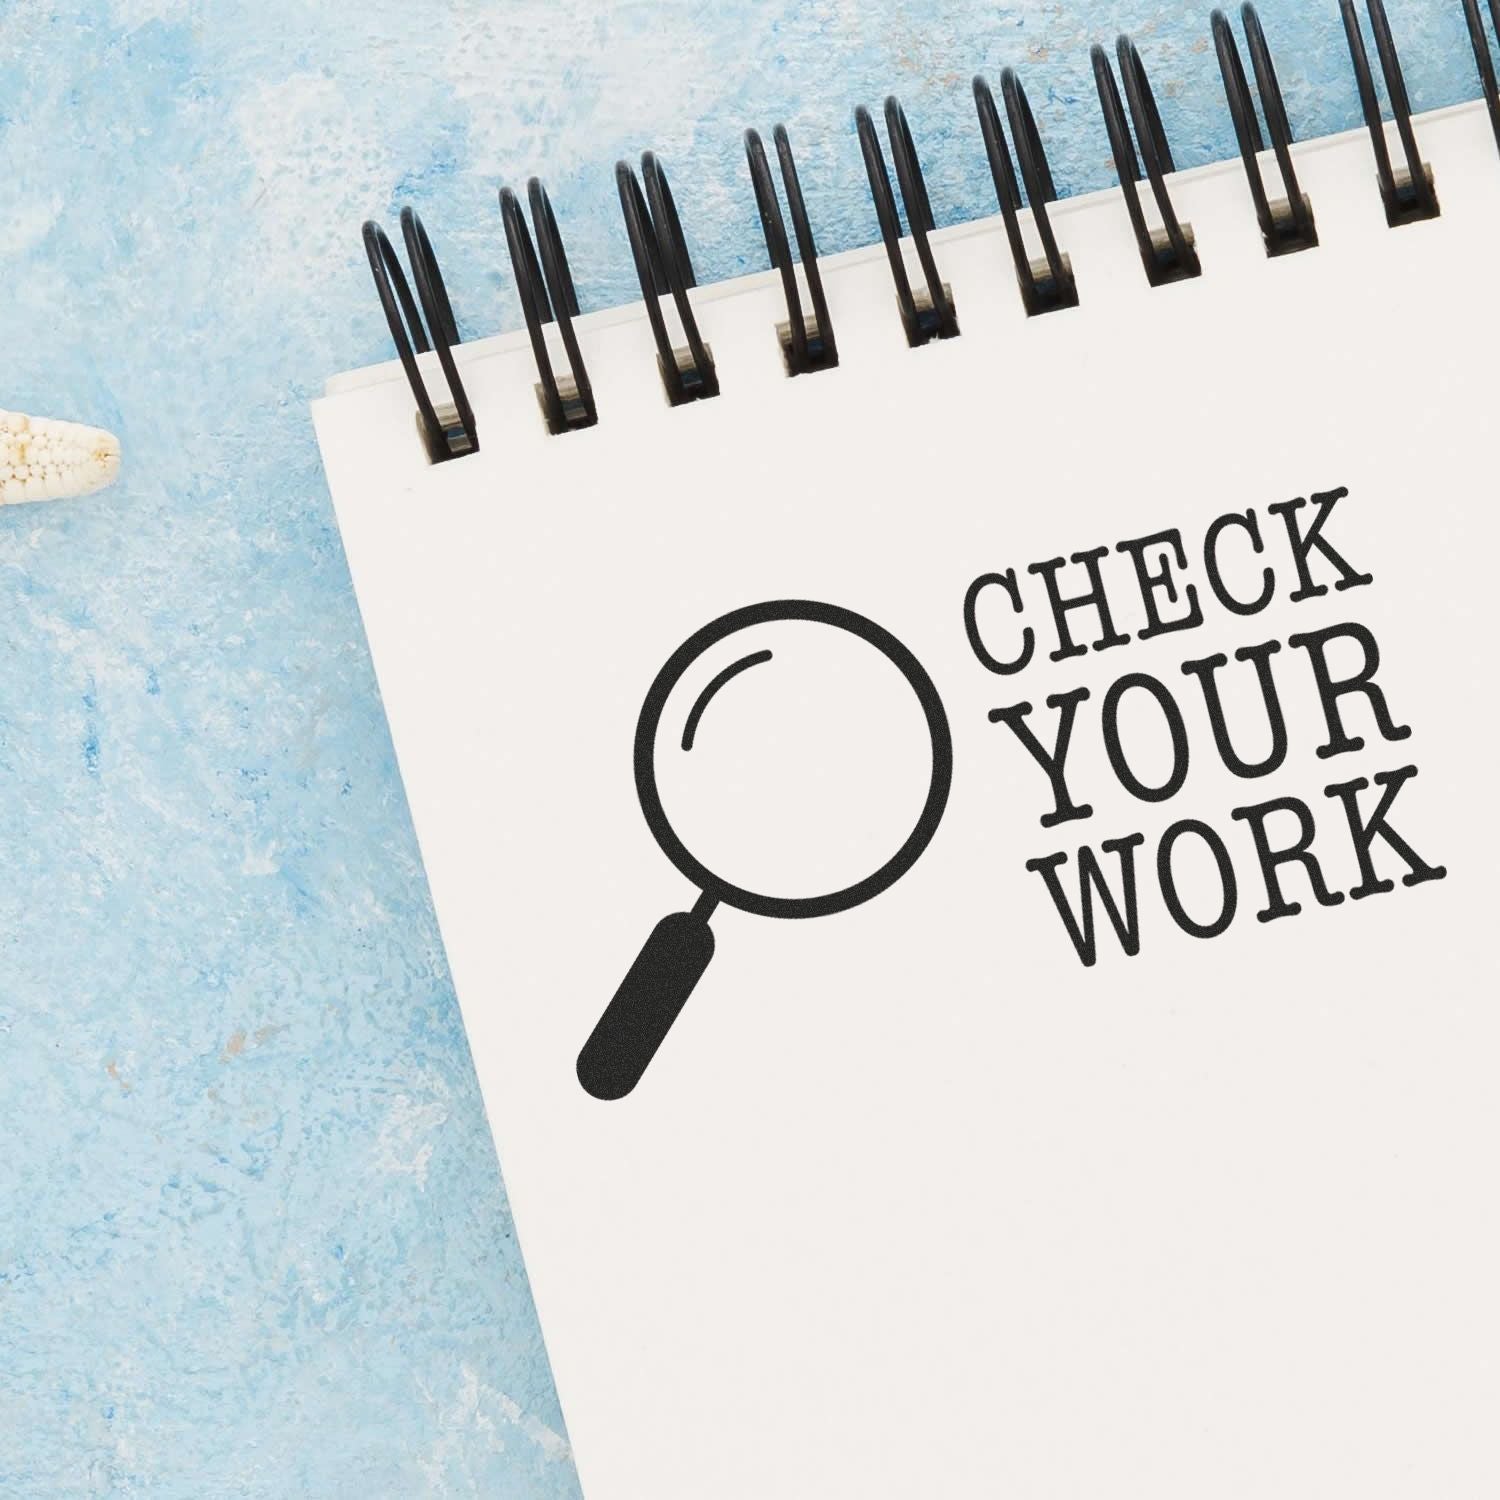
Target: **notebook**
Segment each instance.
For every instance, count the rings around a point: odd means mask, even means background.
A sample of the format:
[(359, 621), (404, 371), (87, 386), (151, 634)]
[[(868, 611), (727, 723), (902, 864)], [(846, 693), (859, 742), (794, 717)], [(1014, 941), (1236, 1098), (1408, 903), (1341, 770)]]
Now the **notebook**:
[[(1051, 194), (1014, 78), (968, 147), (993, 129), (1030, 208), (821, 259), (819, 297), (794, 266), (692, 288), (658, 165), (620, 179), (671, 360), (662, 358), (645, 304), (576, 316), (538, 196), (540, 252), (512, 239), (541, 301), (545, 377), (527, 332), (461, 344), (445, 339), (435, 259), (410, 235), (442, 349), (411, 356), (437, 422), (424, 422), (400, 363), (335, 377), (313, 409), (317, 435), (584, 1492), (592, 1500), (968, 1496), (1479, 1496), (1499, 1489), (1500, 1325), (1496, 948), (1494, 331), (1500, 327), (1500, 154), (1483, 104), (1416, 117), (1417, 173), (1394, 126), (1318, 140), (1291, 150), (1296, 196), (1252, 114), (1264, 216), (1240, 160), (1176, 173), (1127, 48), (1121, 123), (1141, 223), (1118, 189), (1050, 205), (1045, 246), (1036, 211)], [(915, 157), (896, 109), (864, 131), (883, 177), (893, 149), (908, 228), (927, 229)], [(1259, 77), (1275, 143), (1274, 79)]]

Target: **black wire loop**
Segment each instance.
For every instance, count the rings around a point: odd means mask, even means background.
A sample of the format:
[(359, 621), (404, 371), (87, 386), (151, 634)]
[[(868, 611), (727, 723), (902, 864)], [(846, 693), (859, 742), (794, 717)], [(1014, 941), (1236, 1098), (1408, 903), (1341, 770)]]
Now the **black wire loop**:
[[(1463, 0), (1466, 21), (1497, 148), (1500, 148), (1500, 97), (1497, 93), (1497, 79), (1489, 44), (1477, 0)], [(1500, 0), (1489, 0), (1488, 8), (1492, 24), (1500, 36)]]
[[(452, 354), (452, 346), (460, 342), (449, 298), (429, 239), (419, 217), (408, 206), (401, 213), (402, 230), (421, 306), (421, 312), (389, 237), (373, 219), (363, 223), (362, 235), (372, 274), (395, 348), (416, 402), (418, 425), (430, 462), (437, 463), (479, 450), (475, 419)], [(436, 406), (428, 391), (416, 356), (435, 349), (447, 386), (451, 402)]]
[[(1190, 225), (1178, 220), (1164, 180), (1176, 168), (1140, 54), (1127, 34), (1117, 40), (1117, 55), (1140, 156), (1138, 160), (1113, 70), (1106, 49), (1095, 43), (1091, 56), (1096, 85), (1117, 173), (1148, 281), (1155, 286), (1200, 276), (1201, 268)], [(1142, 161), (1163, 226), (1155, 232), (1148, 227), (1138, 191)]]
[(441, 332), (451, 346), (461, 341), (444, 281), (430, 239), (420, 218), (409, 205), (400, 210), (399, 220), (409, 263), (412, 267), (425, 317), (430, 327)]
[(1041, 260), (1033, 260), (1027, 250), (1019, 218), (1022, 203), (1010, 151), (989, 83), (981, 76), (974, 77), (973, 90), (984, 143), (1025, 311), (1029, 316), (1078, 305), (1078, 294), (1070, 260), (1059, 249), (1045, 205), (1057, 198), (1048, 163), (1027, 97), (1012, 67), (1001, 72), (1001, 86), (1021, 180), (1043, 252)]
[(884, 115), (903, 205), (925, 285), (923, 290), (914, 294), (900, 246), (900, 220), (878, 136), (868, 110), (860, 105), (855, 112), (857, 131), (882, 238), (893, 277), (901, 320), (909, 345), (916, 348), (933, 340), (957, 336), (960, 332), (950, 288), (942, 280), (929, 239), (934, 226), (930, 203), (911, 132), (901, 105), (894, 95), (885, 100)]
[[(696, 283), (679, 218), (664, 169), (651, 151), (641, 157), (641, 179), (623, 159), (616, 164), (617, 188), (637, 274), (657, 351), (658, 366), (668, 401), (674, 406), (719, 395), (719, 383), (711, 352), (700, 334), (687, 292)], [(685, 347), (675, 347), (669, 335), (659, 299), (670, 292), (686, 341)]]
[(1274, 201), (1268, 197), (1258, 157), (1265, 148), (1258, 118), (1231, 25), (1223, 10), (1213, 10), (1211, 27), (1226, 95), (1267, 255), (1274, 256), (1316, 247), (1318, 238), (1310, 201), (1300, 190), (1290, 149), (1293, 139), (1281, 90), (1256, 8), (1247, 0), (1240, 13), (1267, 128), (1286, 196)]
[(836, 367), (838, 360), (837, 348), (818, 264), (816, 246), (785, 126), (777, 124), (772, 132), (794, 232), (812, 306), (811, 314), (804, 313), (783, 217), (761, 137), (755, 129), (746, 129), (744, 143), (759, 216), (772, 266), (781, 274), (789, 321), (777, 329), (789, 376)]
[[(550, 200), (538, 178), (530, 178), (526, 192), (536, 235), (535, 246), (516, 195), (509, 187), (500, 188), (499, 203), (517, 289), (539, 376), (536, 392), (548, 432), (557, 435), (594, 425), (598, 420), (593, 393), (572, 322), (578, 311), (576, 295)], [(543, 326), (555, 320), (568, 360), (568, 371), (559, 377), (553, 367)]]
[(1395, 227), (1435, 217), (1441, 213), (1430, 168), (1422, 162), (1415, 136), (1405, 82), (1382, 0), (1367, 0), (1367, 8), (1387, 93), (1407, 166), (1393, 171), (1384, 125), (1354, 0), (1340, 0), (1340, 8), (1364, 117), (1374, 149), (1378, 183), (1389, 227)]

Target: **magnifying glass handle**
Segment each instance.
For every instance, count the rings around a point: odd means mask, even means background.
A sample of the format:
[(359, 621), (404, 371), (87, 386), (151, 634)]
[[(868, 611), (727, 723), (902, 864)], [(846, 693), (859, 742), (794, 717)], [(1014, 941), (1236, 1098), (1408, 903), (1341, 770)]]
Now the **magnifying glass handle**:
[(635, 1087), (708, 965), (714, 951), (714, 936), (704, 916), (680, 911), (662, 918), (656, 925), (577, 1058), (576, 1072), (583, 1089), (598, 1100), (621, 1099)]

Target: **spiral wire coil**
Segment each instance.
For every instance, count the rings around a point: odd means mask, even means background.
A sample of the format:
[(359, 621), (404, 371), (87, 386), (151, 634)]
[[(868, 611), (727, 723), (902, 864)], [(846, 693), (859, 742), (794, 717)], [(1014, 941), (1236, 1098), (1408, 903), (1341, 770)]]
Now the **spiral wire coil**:
[[(388, 236), (374, 220), (362, 226), (368, 262), (396, 351), (415, 400), (418, 428), (430, 462), (454, 460), (479, 450), (478, 426), (453, 355), (460, 333), (431, 241), (417, 214), (408, 206), (399, 215), (410, 281)], [(1203, 270), (1191, 224), (1178, 215), (1167, 183), (1176, 165), (1141, 52), (1128, 35), (1119, 36), (1112, 55), (1101, 45), (1091, 47), (1093, 76), (1121, 193), (1147, 281), (1153, 288), (1200, 276)], [(585, 430), (601, 419), (575, 327), (579, 306), (559, 224), (544, 186), (533, 176), (523, 198), (508, 186), (498, 193), (503, 230), (537, 374), (536, 394), (545, 430), (554, 436)], [(647, 150), (638, 171), (623, 159), (615, 166), (618, 197), (666, 401), (675, 407), (720, 395), (720, 374), (691, 304), (696, 279), (681, 219), (661, 159)], [(1017, 72), (1008, 66), (999, 73), (1002, 111), (983, 75), (972, 80), (979, 129), (1024, 312), (1032, 317), (1077, 306), (1081, 295), (1071, 260), (1057, 239), (1047, 208), (1058, 197), (1035, 116)], [(1298, 182), (1291, 148), (1295, 139), (1265, 33), (1253, 3), (1240, 6), (1249, 74), (1226, 12), (1214, 9), (1209, 28), (1265, 254), (1272, 257), (1309, 250), (1320, 244), (1312, 203)], [(902, 334), (912, 349), (960, 335), (957, 304), (937, 262), (934, 213), (910, 124), (895, 95), (884, 100), (883, 118), (896, 188), (873, 116), (862, 104), (853, 114)], [(787, 375), (797, 377), (838, 367), (839, 351), (823, 281), (813, 227), (787, 131), (777, 123), (771, 137), (783, 189), (779, 195), (765, 143), (754, 128), (743, 136), (748, 173), (770, 265), (780, 281), (787, 317), (774, 328)], [(1433, 172), (1421, 157), (1400, 60), (1382, 0), (1366, 0), (1365, 8), (1402, 160), (1395, 165), (1355, 0), (1338, 1), (1386, 222), (1393, 228), (1436, 217), (1441, 212)], [(1463, 0), (1465, 19), (1491, 127), (1500, 151), (1500, 93), (1480, 0)], [(434, 397), (418, 357), (432, 353), (448, 390)], [(1280, 182), (1279, 195), (1268, 185), (1262, 162), (1268, 142)], [(1491, 26), (1500, 33), (1500, 0), (1486, 0)], [(1149, 217), (1141, 183), (1146, 183), (1155, 213)]]

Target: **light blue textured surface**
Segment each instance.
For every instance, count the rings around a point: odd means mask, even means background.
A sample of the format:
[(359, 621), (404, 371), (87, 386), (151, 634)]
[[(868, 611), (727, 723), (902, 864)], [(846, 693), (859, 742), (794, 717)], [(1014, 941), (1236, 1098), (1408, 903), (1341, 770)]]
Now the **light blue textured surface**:
[[(738, 136), (745, 124), (789, 123), (823, 247), (840, 249), (875, 237), (849, 110), (895, 88), (907, 104), (941, 223), (989, 212), (993, 203), (967, 88), (974, 69), (1022, 68), (1064, 193), (1112, 181), (1088, 67), (1087, 44), (1129, 26), (1142, 46), (1181, 167), (1232, 152), (1206, 14), (1198, 0), (807, 0), (803, 3), (388, 0), (313, 9), (301, 0), (116, 0), (72, 7), (8, 0), (0, 14), (0, 406), (83, 419), (120, 433), (123, 480), (94, 500), (0, 512), (0, 848), (0, 1494), (34, 1500), (84, 1496), (241, 1497), (574, 1496), (576, 1482), (311, 434), (306, 404), (326, 374), (389, 356), (359, 245), (358, 223), (412, 201), (432, 230), (466, 334), (517, 323), (493, 193), (537, 170), (550, 183), (586, 308), (631, 298), (631, 266), (613, 195), (612, 161), (650, 145), (666, 159), (702, 280), (764, 266)], [(1300, 137), (1351, 126), (1358, 115), (1335, 5), (1269, 0), (1261, 7)], [(1478, 92), (1458, 3), (1391, 2), (1416, 108)]]

